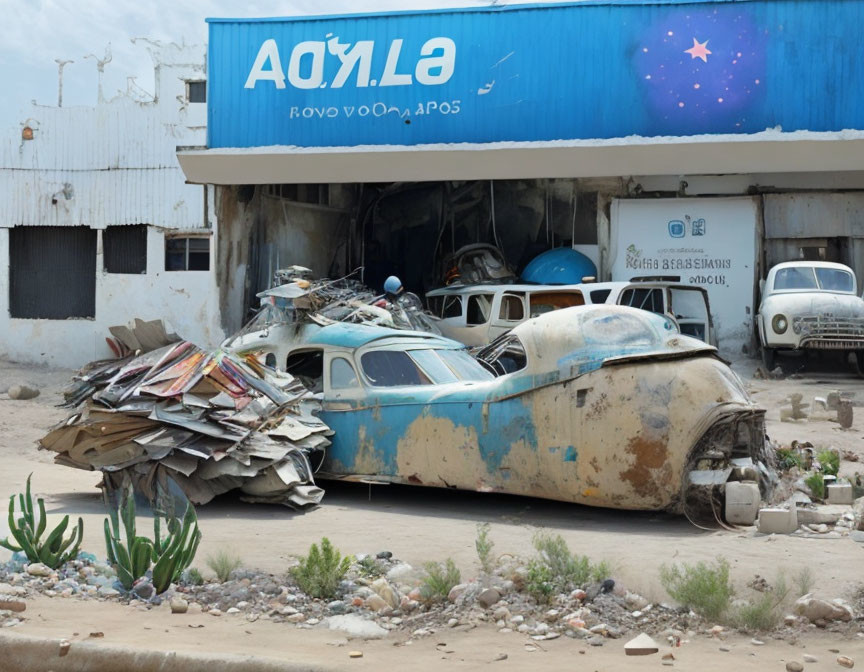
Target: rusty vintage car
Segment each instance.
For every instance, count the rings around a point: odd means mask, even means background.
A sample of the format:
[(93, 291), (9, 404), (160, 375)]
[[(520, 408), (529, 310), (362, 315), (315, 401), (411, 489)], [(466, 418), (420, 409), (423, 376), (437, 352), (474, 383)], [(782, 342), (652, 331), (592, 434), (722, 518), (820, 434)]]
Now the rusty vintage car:
[(368, 480), (519, 494), (603, 507), (706, 513), (721, 504), (726, 480), (758, 480), (767, 488), (769, 471), (762, 411), (749, 398), (741, 382), (710, 345), (678, 333), (674, 322), (666, 317), (628, 307), (602, 305), (564, 308), (524, 322), (489, 345), (475, 359), (459, 343), (436, 335), (353, 324), (289, 325), (263, 335), (249, 334), (233, 344), (235, 350), (268, 358), (323, 394), (322, 418), (335, 432), (318, 477)]

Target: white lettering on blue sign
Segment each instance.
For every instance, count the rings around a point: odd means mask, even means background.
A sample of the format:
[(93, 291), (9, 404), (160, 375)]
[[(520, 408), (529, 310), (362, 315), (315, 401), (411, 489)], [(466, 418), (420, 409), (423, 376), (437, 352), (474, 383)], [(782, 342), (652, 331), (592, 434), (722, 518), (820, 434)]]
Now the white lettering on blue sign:
[[(423, 85), (444, 85), (453, 75), (455, 67), (456, 45), (452, 39), (445, 37), (435, 37), (428, 40), (421, 46), (412, 71), (400, 70), (402, 54), (403, 39), (395, 39), (390, 42), (382, 74), (379, 79), (372, 79), (371, 74), (372, 60), (376, 42), (368, 40), (360, 41), (353, 44), (340, 42), (338, 37), (331, 37), (326, 41), (304, 41), (295, 45), (288, 60), (287, 79), (291, 86), (298, 89), (342, 88), (356, 70), (356, 88), (366, 88), (372, 86), (408, 86), (416, 82)], [(277, 43), (273, 38), (262, 42), (243, 88), (254, 89), (259, 81), (272, 82), (277, 89), (286, 89), (286, 75), (282, 65)], [(328, 54), (339, 59), (340, 65), (332, 82), (324, 82), (325, 60)]]

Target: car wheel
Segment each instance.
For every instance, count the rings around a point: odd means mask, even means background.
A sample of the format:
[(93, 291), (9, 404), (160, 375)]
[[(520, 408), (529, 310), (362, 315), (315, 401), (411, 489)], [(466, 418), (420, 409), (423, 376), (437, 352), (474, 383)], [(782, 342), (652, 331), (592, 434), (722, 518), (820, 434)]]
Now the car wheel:
[(769, 347), (763, 345), (761, 349), (762, 361), (765, 368), (767, 372), (772, 371), (775, 367), (775, 355), (776, 349)]

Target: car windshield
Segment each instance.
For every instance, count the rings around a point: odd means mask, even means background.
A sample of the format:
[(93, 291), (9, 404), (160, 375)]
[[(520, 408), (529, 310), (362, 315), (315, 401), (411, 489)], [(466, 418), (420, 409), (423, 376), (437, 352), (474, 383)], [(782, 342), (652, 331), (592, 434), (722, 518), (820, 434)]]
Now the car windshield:
[(841, 269), (829, 268), (816, 268), (816, 275), (821, 289), (829, 291), (850, 292), (855, 292), (853, 276), (848, 272)]
[(842, 269), (804, 266), (794, 266), (778, 270), (775, 276), (774, 285), (774, 290), (794, 290), (807, 289), (846, 292), (854, 292), (854, 280), (852, 274)]
[(409, 351), (381, 350), (364, 353), (361, 358), (361, 364), (366, 377), (374, 387), (390, 387), (453, 383), (459, 381), (473, 381), (477, 382), (491, 380), (494, 376), (463, 350), (414, 349)]

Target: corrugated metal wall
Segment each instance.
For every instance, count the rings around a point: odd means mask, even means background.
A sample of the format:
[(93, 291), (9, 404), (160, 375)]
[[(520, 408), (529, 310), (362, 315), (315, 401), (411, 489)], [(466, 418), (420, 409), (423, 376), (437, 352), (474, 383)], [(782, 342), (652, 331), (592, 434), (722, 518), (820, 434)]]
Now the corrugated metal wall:
[(825, 260), (847, 264), (855, 270), (858, 277), (859, 293), (864, 287), (864, 193), (858, 192), (834, 193), (815, 193), (771, 194), (763, 196), (763, 209), (765, 232), (765, 272), (775, 264), (800, 258), (803, 248), (825, 248), (826, 254)]
[(166, 228), (187, 229), (204, 227), (203, 187), (187, 184), (176, 158), (176, 146), (204, 144), (205, 127), (185, 125), (200, 122), (176, 99), (142, 103), (127, 97), (119, 97), (97, 106), (61, 108), (33, 105), (22, 115), (22, 122), (33, 128), (33, 140), (23, 140), (20, 128), (8, 129), (0, 141), (0, 227), (23, 226), (85, 226), (100, 228), (108, 226), (146, 223)]

